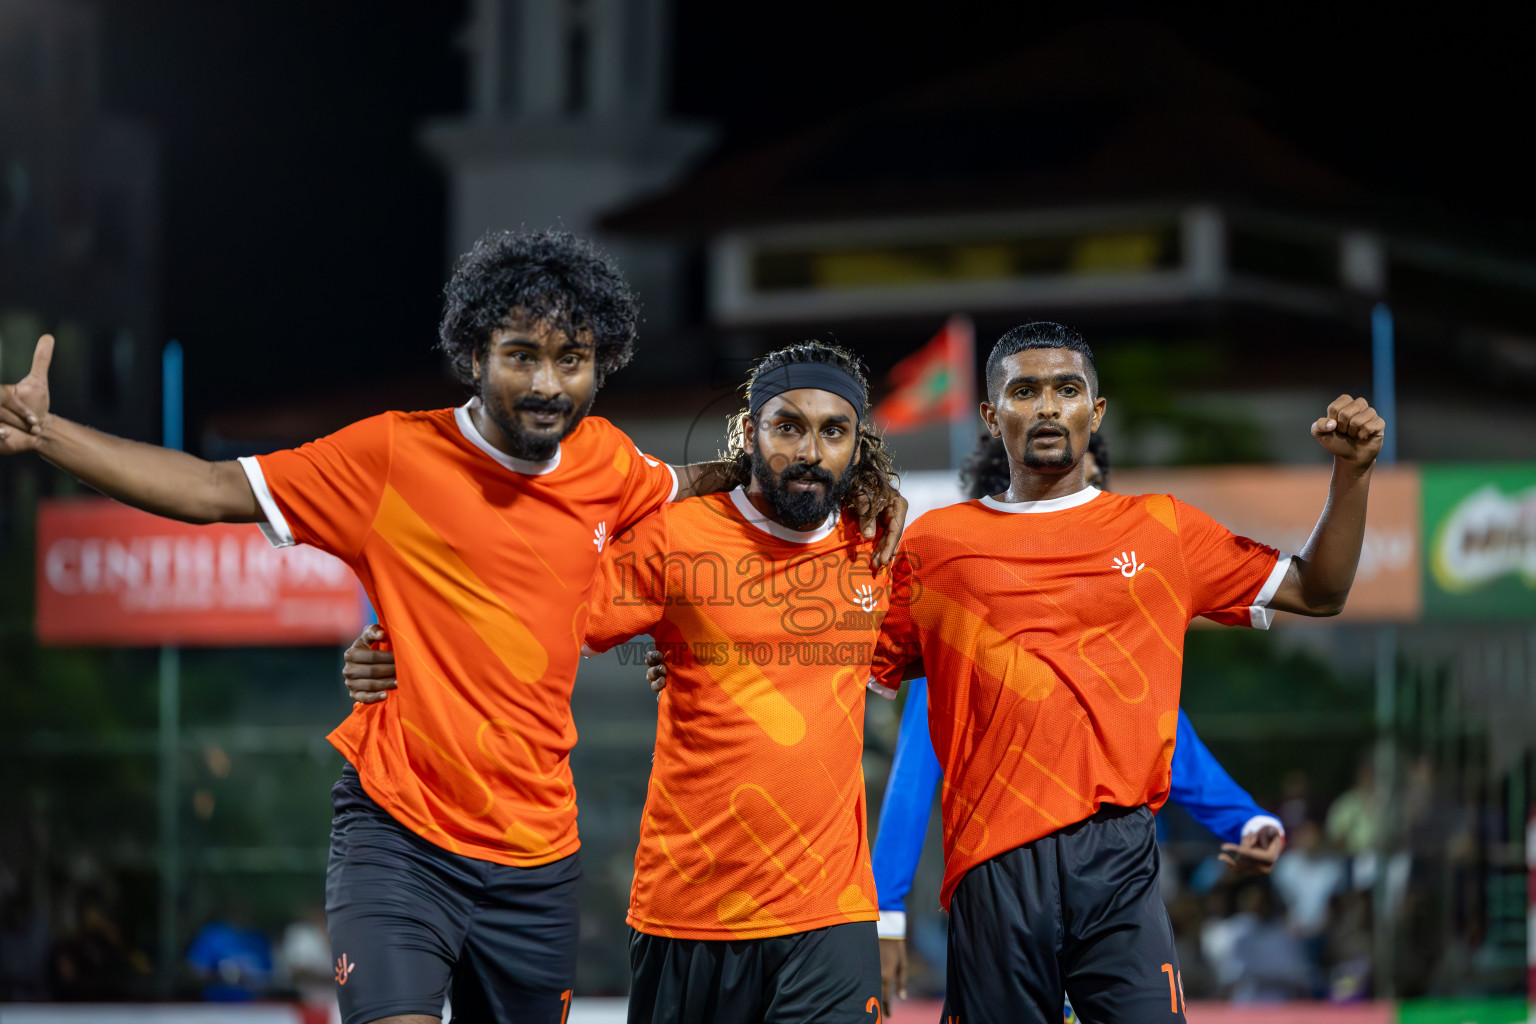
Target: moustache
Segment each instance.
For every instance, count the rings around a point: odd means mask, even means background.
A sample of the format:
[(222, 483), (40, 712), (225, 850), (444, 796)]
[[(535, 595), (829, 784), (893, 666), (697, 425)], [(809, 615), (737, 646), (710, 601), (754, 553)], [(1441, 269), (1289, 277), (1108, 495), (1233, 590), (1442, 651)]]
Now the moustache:
[(783, 484), (787, 484), (791, 481), (805, 479), (831, 487), (835, 482), (834, 478), (830, 471), (823, 467), (806, 464), (796, 464), (788, 467), (780, 474), (780, 479)]
[(553, 413), (568, 415), (574, 410), (574, 403), (567, 396), (556, 399), (543, 399), (529, 395), (516, 400), (512, 406), (514, 410), (538, 413)]
[(1041, 433), (1049, 431), (1058, 434), (1063, 437), (1070, 437), (1070, 432), (1058, 424), (1046, 423), (1039, 424), (1029, 429), (1026, 434), (1026, 441), (1032, 441)]

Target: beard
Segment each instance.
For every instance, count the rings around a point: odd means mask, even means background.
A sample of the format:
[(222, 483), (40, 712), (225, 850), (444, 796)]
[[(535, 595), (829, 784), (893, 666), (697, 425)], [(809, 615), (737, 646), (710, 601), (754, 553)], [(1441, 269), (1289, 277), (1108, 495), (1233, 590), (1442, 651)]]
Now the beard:
[[(839, 479), (824, 467), (792, 462), (782, 473), (776, 473), (758, 445), (754, 443), (751, 458), (752, 475), (759, 485), (776, 521), (792, 529), (805, 531), (819, 526), (840, 508), (849, 489), (854, 466), (851, 461)], [(798, 480), (808, 480), (822, 484), (822, 491), (791, 491), (788, 484)]]
[[(579, 409), (569, 397), (547, 400), (529, 394), (505, 404), (482, 380), (480, 391), (482, 406), (487, 416), (494, 422), (508, 442), (513, 457), (534, 462), (544, 462), (554, 457), (562, 440), (571, 434), (589, 412), (595, 399), (595, 391)], [(558, 434), (525, 429), (516, 413), (520, 411), (554, 413), (567, 417)]]
[(1071, 467), (1075, 460), (1071, 436), (1063, 427), (1051, 425), (1062, 433), (1063, 443), (1058, 451), (1047, 453), (1036, 453), (1031, 443), (1038, 432), (1048, 424), (1040, 424), (1028, 431), (1025, 436), (1023, 464), (1032, 469), (1062, 469)]

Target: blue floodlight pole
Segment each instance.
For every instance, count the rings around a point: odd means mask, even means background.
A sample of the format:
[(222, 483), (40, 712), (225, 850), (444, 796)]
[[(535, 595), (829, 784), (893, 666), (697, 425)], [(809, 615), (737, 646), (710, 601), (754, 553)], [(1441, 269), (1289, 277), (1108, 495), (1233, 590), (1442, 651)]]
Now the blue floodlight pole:
[[(179, 955), (177, 920), (179, 897), (178, 772), (180, 739), (179, 734), (179, 648), (172, 644), (161, 647), (159, 671), (159, 758), (158, 798), (160, 883), (158, 953), (159, 982), (163, 996), (173, 994)], [(177, 450), (184, 449), (183, 416), (183, 349), (177, 340), (171, 340), (165, 345), (162, 355), (163, 442), (165, 447)]]
[[(1377, 736), (1375, 758), (1376, 792), (1390, 799), (1396, 784), (1395, 715), (1399, 636), (1396, 624), (1383, 624), (1377, 629), (1374, 678)], [(1371, 311), (1372, 369), (1372, 403), (1385, 422), (1383, 443), (1378, 462), (1390, 466), (1396, 459), (1395, 360), (1394, 320), (1391, 311), (1385, 302), (1378, 302)], [(1374, 918), (1376, 993), (1378, 998), (1390, 997), (1394, 990), (1393, 922), (1389, 913), (1385, 865), (1387, 851), (1380, 849)]]
[(1395, 352), (1393, 316), (1388, 306), (1382, 301), (1372, 308), (1371, 319), (1373, 386), (1372, 402), (1386, 424), (1379, 461), (1389, 465), (1396, 462)]

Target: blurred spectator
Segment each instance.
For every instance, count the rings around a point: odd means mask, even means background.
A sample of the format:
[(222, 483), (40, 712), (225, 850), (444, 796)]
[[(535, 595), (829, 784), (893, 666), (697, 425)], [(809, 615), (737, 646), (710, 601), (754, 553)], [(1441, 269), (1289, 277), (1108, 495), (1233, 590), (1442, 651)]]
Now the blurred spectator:
[(78, 923), (73, 933), (58, 943), (52, 953), (52, 989), (55, 998), (64, 1001), (98, 1001), (121, 1000), (129, 993), (134, 972), (131, 955), (110, 915), (104, 898), (92, 889), (80, 895), (76, 914)]
[(202, 927), (192, 941), (186, 959), (201, 984), (201, 996), (208, 1001), (230, 1002), (251, 1000), (267, 993), (272, 983), (273, 959), (271, 944), (265, 934), (247, 923), (243, 905), (233, 906), (229, 921), (211, 921)]
[(1330, 903), (1334, 895), (1344, 887), (1348, 875), (1342, 858), (1324, 848), (1321, 829), (1315, 821), (1305, 820), (1292, 832), (1288, 851), (1278, 862), (1272, 875), (1275, 888), (1284, 900), (1290, 933), (1299, 940), (1307, 962), (1315, 977), (1320, 978), (1326, 945)]
[[(1312, 993), (1311, 970), (1299, 942), (1287, 927), (1275, 905), (1270, 885), (1263, 880), (1247, 881), (1238, 889), (1237, 904), (1239, 913), (1253, 922), (1234, 941), (1231, 953), (1232, 967), (1237, 977), (1228, 994), (1233, 1001), (1239, 1003), (1272, 1002), (1309, 997)], [(1284, 864), (1292, 856), (1288, 853), (1279, 863)]]
[(302, 918), (287, 925), (276, 954), (276, 976), (280, 985), (296, 990), (306, 1002), (322, 1001), (331, 998), (334, 968), (332, 964), (324, 910), (311, 905), (304, 910)]
[(1223, 886), (1212, 890), (1206, 898), (1206, 918), (1201, 929), (1200, 942), (1201, 952), (1212, 973), (1215, 989), (1222, 994), (1228, 992), (1241, 976), (1241, 966), (1236, 957), (1235, 950), (1237, 942), (1261, 923), (1255, 913), (1235, 908), (1236, 886)]
[(1310, 784), (1305, 772), (1298, 770), (1287, 772), (1282, 783), (1282, 795), (1277, 811), (1277, 815), (1283, 823), (1288, 834), (1300, 827), (1302, 823), (1311, 818), (1311, 803)]
[(1366, 755), (1357, 769), (1354, 786), (1338, 797), (1329, 808), (1326, 821), (1326, 835), (1328, 840), (1342, 850), (1350, 859), (1352, 885), (1363, 890), (1375, 884), (1381, 836), (1381, 808), (1376, 789), (1375, 769), (1370, 755)]
[(1311, 990), (1310, 972), (1299, 943), (1287, 928), (1274, 900), (1268, 879), (1247, 879), (1215, 889), (1207, 899), (1208, 917), (1201, 930), (1200, 950), (1214, 975), (1215, 994), (1240, 1002), (1264, 1002), (1306, 997)]
[(40, 1001), (49, 998), (49, 928), (46, 916), (39, 912), (24, 892), (18, 889), (6, 897), (0, 908), (0, 1001)]
[[(1406, 996), (1427, 995), (1436, 976), (1444, 978), (1446, 972), (1437, 970), (1437, 960), (1443, 956), (1459, 957), (1464, 963), (1472, 960), (1470, 951), (1456, 945), (1472, 941), (1462, 934), (1470, 923), (1462, 909), (1467, 889), (1474, 888), (1477, 848), (1475, 820), (1446, 780), (1439, 777), (1433, 759), (1420, 756), (1408, 770), (1403, 805), (1406, 852), (1407, 868), (1388, 872), (1389, 889), (1401, 886), (1398, 961), (1399, 990)], [(1414, 941), (1414, 937), (1437, 934), (1446, 941), (1439, 943)], [(1461, 972), (1447, 966), (1453, 977)]]
[(1369, 998), (1372, 991), (1373, 959), (1373, 940), (1372, 895), (1367, 891), (1352, 889), (1335, 895), (1330, 911), (1331, 921), (1326, 958), (1330, 966), (1328, 974), (1328, 999), (1337, 1002), (1351, 1002)]

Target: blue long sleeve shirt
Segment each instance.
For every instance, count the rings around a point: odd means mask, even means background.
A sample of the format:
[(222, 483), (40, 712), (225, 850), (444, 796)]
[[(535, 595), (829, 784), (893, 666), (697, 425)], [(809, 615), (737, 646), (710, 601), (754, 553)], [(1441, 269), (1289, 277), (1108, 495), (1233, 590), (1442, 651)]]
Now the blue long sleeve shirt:
[[(911, 681), (892, 766), (883, 801), (872, 856), (883, 937), (901, 937), (905, 931), (905, 905), (924, 842), (935, 791), (943, 772), (932, 746), (928, 725), (927, 680), (919, 677)], [(1262, 810), (1247, 791), (1237, 784), (1200, 740), (1183, 711), (1179, 711), (1169, 799), (1184, 806), (1194, 819), (1224, 841), (1239, 842), (1243, 835), (1271, 825), (1283, 831), (1279, 821)]]

